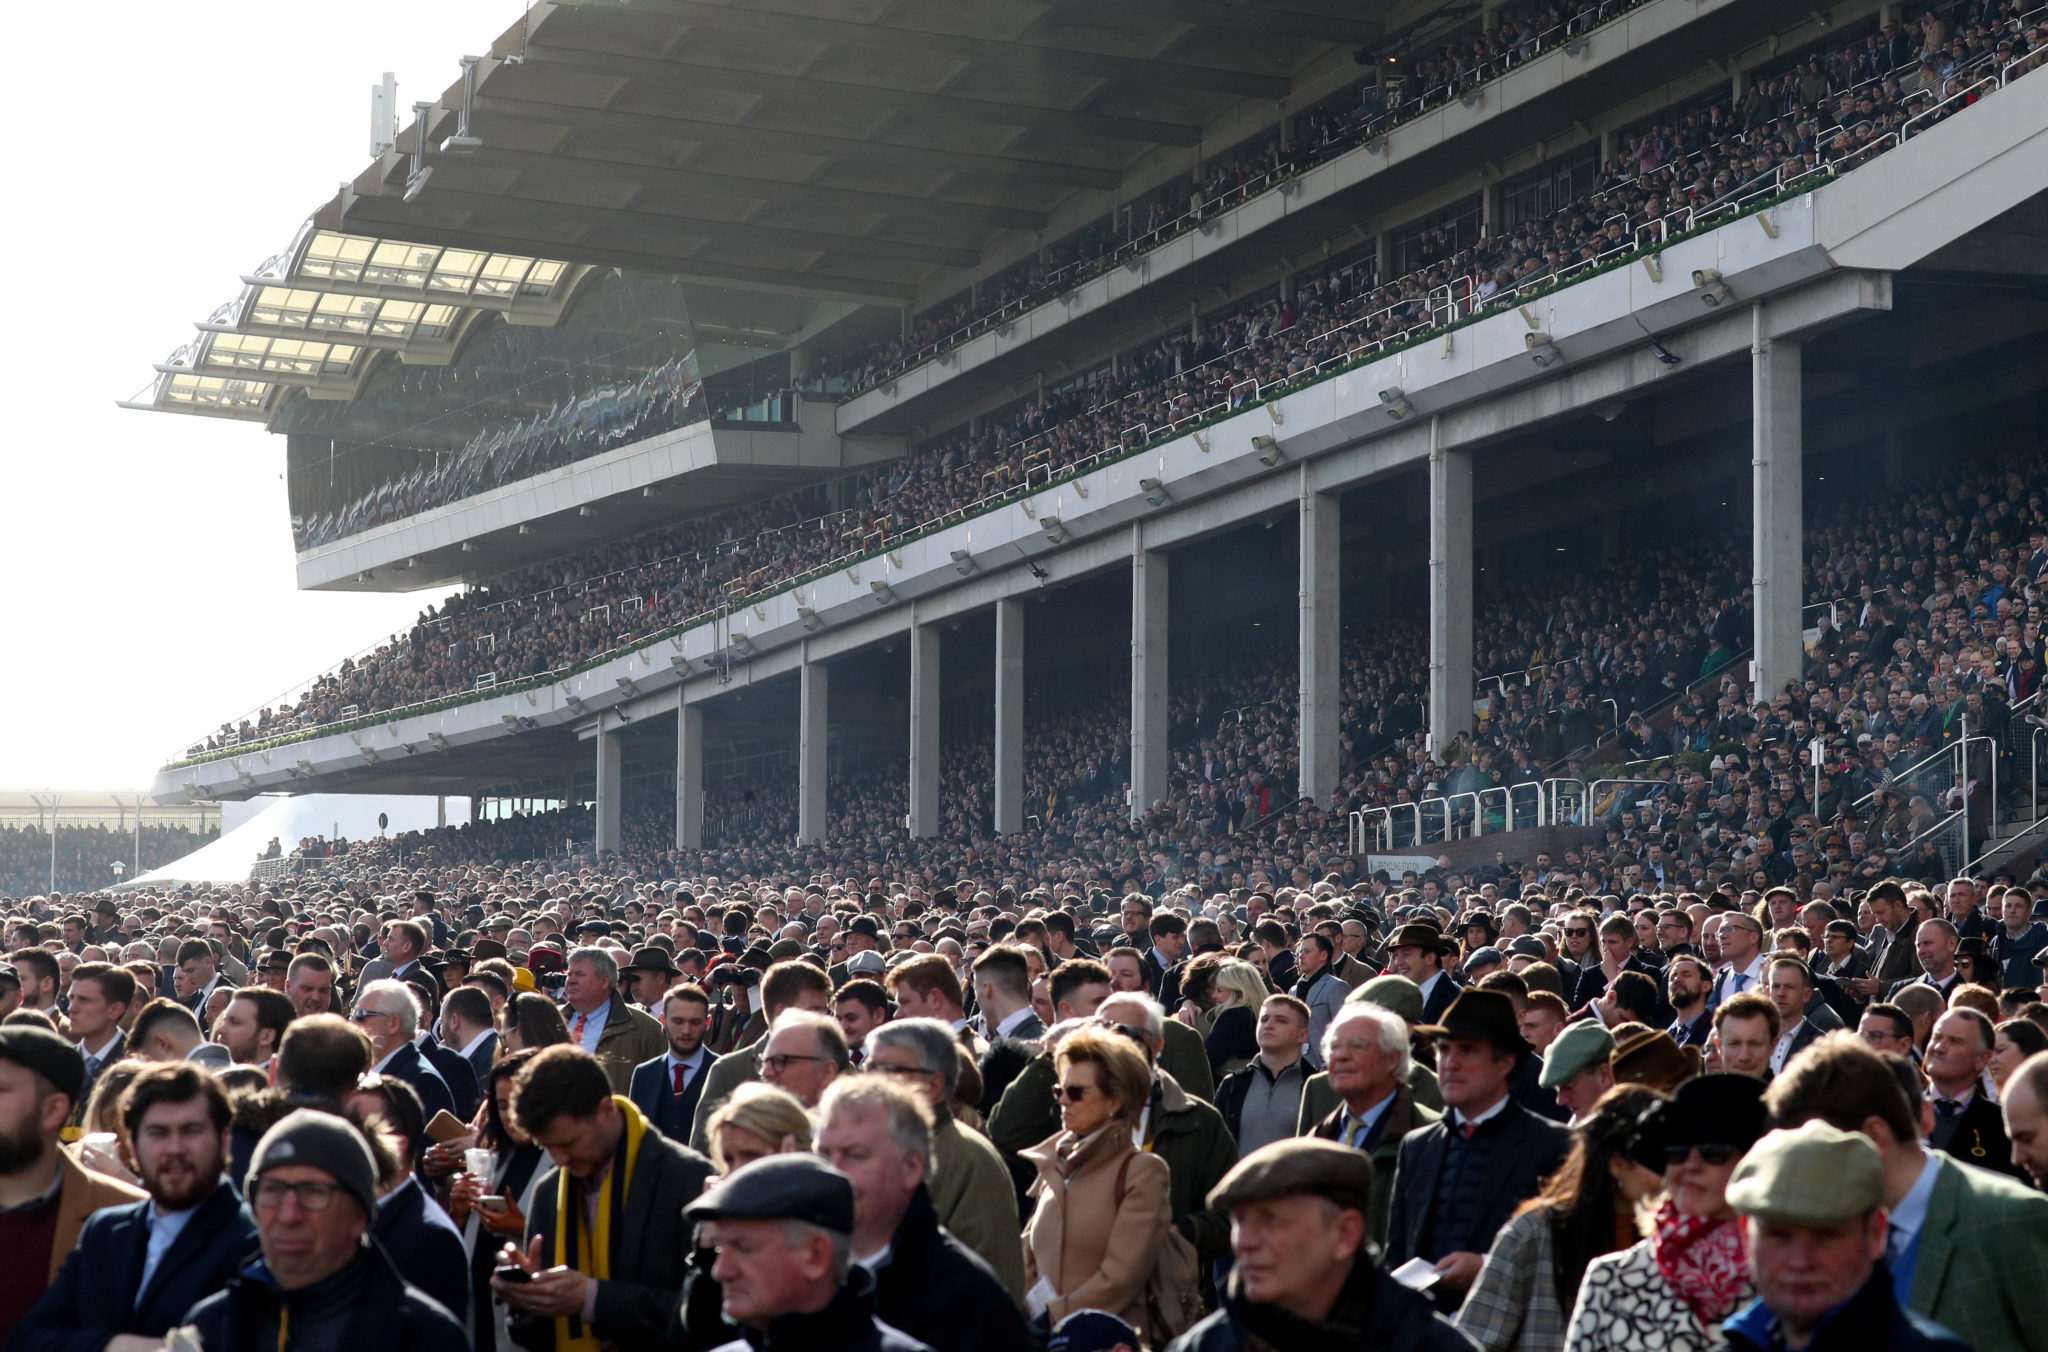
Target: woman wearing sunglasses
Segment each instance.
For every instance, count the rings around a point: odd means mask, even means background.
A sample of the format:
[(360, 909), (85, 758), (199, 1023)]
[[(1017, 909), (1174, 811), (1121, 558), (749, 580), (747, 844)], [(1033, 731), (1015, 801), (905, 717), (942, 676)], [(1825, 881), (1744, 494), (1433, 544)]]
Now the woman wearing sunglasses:
[(1634, 1352), (1653, 1347), (1662, 1352), (1704, 1352), (1720, 1343), (1720, 1322), (1756, 1296), (1739, 1226), (1724, 1192), (1736, 1165), (1765, 1130), (1762, 1080), (1730, 1072), (1697, 1076), (1680, 1085), (1670, 1100), (1654, 1105), (1640, 1118), (1638, 1140), (1631, 1153), (1639, 1158), (1662, 1159), (1664, 1194), (1646, 1238), (1621, 1252), (1594, 1259), (1589, 1265), (1566, 1331), (1565, 1352)]
[(1146, 1288), (1166, 1239), (1170, 1222), (1169, 1169), (1160, 1157), (1136, 1149), (1133, 1132), (1150, 1095), (1152, 1076), (1143, 1052), (1124, 1034), (1106, 1027), (1084, 1025), (1064, 1035), (1054, 1055), (1062, 1131), (1021, 1154), (1037, 1167), (1036, 1207), (1024, 1231), (1027, 1314), (1055, 1326), (1072, 1311), (1094, 1309), (1116, 1314), (1135, 1329), (1148, 1330)]

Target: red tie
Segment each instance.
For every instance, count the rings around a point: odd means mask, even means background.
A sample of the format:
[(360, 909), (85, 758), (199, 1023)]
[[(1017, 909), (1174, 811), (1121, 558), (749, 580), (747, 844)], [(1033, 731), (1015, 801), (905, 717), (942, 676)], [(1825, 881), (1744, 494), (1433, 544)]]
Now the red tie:
[(674, 1082), (673, 1093), (675, 1097), (679, 1098), (684, 1095), (688, 1074), (687, 1065), (679, 1062), (674, 1065)]
[(587, 1015), (579, 1012), (572, 1034), (573, 1040), (580, 1045), (582, 1041)]
[(1475, 1135), (1479, 1125), (1475, 1122), (1466, 1121), (1460, 1125), (1460, 1129), (1465, 1139), (1469, 1140)]

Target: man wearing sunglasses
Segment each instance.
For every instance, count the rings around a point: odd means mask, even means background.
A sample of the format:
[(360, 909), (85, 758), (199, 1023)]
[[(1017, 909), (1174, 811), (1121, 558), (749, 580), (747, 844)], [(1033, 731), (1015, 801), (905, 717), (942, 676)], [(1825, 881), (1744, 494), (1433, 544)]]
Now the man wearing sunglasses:
[(286, 1352), (299, 1348), (336, 1347), (467, 1346), (467, 1333), (447, 1310), (405, 1280), (382, 1249), (366, 1240), (376, 1209), (376, 1173), (368, 1145), (347, 1120), (326, 1113), (300, 1108), (271, 1128), (258, 1145), (248, 1174), (248, 1196), (263, 1253), (263, 1266), (248, 1270), (192, 1309), (183, 1322), (197, 1327), (204, 1347), (220, 1349), (258, 1347)]

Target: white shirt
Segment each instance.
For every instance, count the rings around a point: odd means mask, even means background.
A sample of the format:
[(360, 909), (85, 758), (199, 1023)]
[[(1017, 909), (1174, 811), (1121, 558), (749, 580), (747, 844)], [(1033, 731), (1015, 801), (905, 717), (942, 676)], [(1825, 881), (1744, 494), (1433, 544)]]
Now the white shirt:
[(1721, 998), (1725, 1000), (1734, 995), (1760, 989), (1763, 983), (1764, 956), (1760, 953), (1747, 968), (1738, 972), (1732, 965), (1720, 977)]
[(1468, 1116), (1460, 1110), (1453, 1109), (1451, 1114), (1454, 1125), (1461, 1128), (1467, 1125), (1478, 1126), (1505, 1112), (1511, 1100), (1511, 1095), (1504, 1095), (1498, 1102), (1476, 1116)]
[(1773, 1074), (1782, 1072), (1793, 1041), (1806, 1021), (1803, 1017), (1783, 1030), (1772, 1052), (1769, 1063)]
[(1419, 989), (1425, 1004), (1430, 997), (1432, 992), (1438, 983), (1448, 979), (1441, 970), (1420, 985)]
[(90, 1067), (101, 1061), (120, 1037), (122, 1031), (117, 1027), (111, 1031), (100, 1047), (95, 1050), (87, 1049), (81, 1041), (80, 1052)]
[(460, 1049), (459, 1054), (468, 1059), (486, 1039), (494, 1035), (494, 1030), (485, 1028), (474, 1036), (465, 1046)]
[(992, 1038), (1002, 1038), (1012, 1036), (1018, 1026), (1035, 1012), (1031, 1006), (1027, 1004), (1014, 1011), (997, 1025)]
[(148, 1212), (149, 1234), (144, 1267), (137, 1289), (138, 1296), (147, 1289), (154, 1273), (165, 1255), (196, 1211), (198, 1206), (176, 1211), (165, 1212), (153, 1204)]
[(666, 1054), (670, 1086), (673, 1087), (675, 1067), (679, 1065), (687, 1068), (686, 1086), (695, 1083), (708, 1057), (706, 1049), (702, 1045), (687, 1059), (677, 1059), (672, 1049)]

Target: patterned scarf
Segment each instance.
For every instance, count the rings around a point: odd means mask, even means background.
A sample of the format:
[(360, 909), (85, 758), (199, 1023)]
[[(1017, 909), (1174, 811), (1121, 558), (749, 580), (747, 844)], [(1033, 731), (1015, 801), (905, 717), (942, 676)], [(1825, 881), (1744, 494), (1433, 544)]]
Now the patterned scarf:
[(1672, 1290), (1684, 1301), (1704, 1328), (1713, 1326), (1726, 1317), (1749, 1288), (1750, 1274), (1738, 1223), (1732, 1218), (1721, 1220), (1681, 1215), (1667, 1199), (1656, 1212), (1653, 1252), (1658, 1269)]

